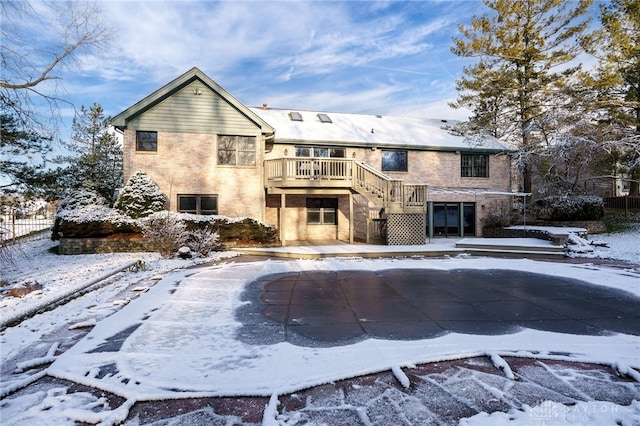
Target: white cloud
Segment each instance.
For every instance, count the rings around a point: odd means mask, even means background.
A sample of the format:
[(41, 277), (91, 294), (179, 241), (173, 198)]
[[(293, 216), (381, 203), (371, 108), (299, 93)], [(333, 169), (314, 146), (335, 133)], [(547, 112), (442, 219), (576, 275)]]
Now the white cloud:
[(273, 2), (201, 2), (189, 3), (163, 2), (161, 8), (158, 3), (147, 2), (106, 3), (105, 8), (118, 20), (121, 30), (121, 52), (132, 65), (153, 71), (156, 78), (165, 80), (195, 66), (213, 73), (229, 72), (247, 61), (269, 63), (270, 58), (282, 58), (293, 55), (309, 38), (313, 28), (332, 21), (320, 18), (323, 14), (311, 10), (312, 3)]
[[(196, 65), (245, 104), (258, 105), (266, 102), (275, 107), (290, 107), (330, 111), (420, 115), (441, 116), (447, 99), (456, 98), (454, 80), (461, 70), (460, 60), (448, 52), (456, 25), (471, 7), (465, 3), (453, 6), (449, 3), (427, 2), (358, 2), (186, 1), (147, 1), (103, 1), (98, 4), (117, 30), (112, 52), (83, 56), (83, 74), (65, 75), (65, 86), (77, 105), (99, 102), (111, 116), (116, 114)], [(438, 105), (433, 114), (423, 108), (431, 103)]]

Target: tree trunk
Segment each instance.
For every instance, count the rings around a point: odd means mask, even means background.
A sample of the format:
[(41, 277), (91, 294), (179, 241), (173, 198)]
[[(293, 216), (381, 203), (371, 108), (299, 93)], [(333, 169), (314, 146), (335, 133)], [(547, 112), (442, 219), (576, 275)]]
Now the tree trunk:
[(532, 191), (532, 173), (530, 164), (528, 162), (524, 164), (522, 172), (523, 184), (523, 192), (527, 193), (531, 193)]

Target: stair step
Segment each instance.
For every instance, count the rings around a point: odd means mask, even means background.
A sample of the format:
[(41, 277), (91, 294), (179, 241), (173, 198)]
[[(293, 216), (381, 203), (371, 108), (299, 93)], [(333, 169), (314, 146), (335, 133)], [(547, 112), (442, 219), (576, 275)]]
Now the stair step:
[(530, 238), (499, 238), (495, 239), (489, 238), (471, 238), (469, 239), (464, 239), (456, 243), (456, 247), (474, 250), (491, 250), (498, 251), (521, 252), (537, 253), (539, 252), (564, 254), (564, 247), (560, 245), (554, 245), (547, 241)]

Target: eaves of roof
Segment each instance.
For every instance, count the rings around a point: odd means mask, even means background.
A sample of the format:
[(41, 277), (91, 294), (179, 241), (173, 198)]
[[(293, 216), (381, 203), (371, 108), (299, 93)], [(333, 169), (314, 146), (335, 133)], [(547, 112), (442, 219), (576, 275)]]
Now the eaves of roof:
[(455, 152), (462, 152), (485, 153), (489, 154), (508, 153), (513, 151), (507, 148), (495, 148), (464, 146), (457, 147), (447, 146), (421, 145), (412, 144), (390, 143), (380, 143), (360, 142), (333, 140), (329, 141), (320, 139), (303, 139), (279, 138), (276, 131), (275, 143), (280, 144), (308, 145), (315, 146), (321, 145), (326, 146), (362, 148), (379, 149), (388, 149), (420, 151)]

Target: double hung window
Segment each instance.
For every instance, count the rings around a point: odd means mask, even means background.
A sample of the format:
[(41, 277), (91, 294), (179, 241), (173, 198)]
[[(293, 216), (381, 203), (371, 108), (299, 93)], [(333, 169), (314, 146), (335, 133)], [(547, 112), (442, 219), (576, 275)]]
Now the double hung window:
[(461, 154), (461, 177), (474, 177), (489, 178), (489, 159), (487, 154)]

